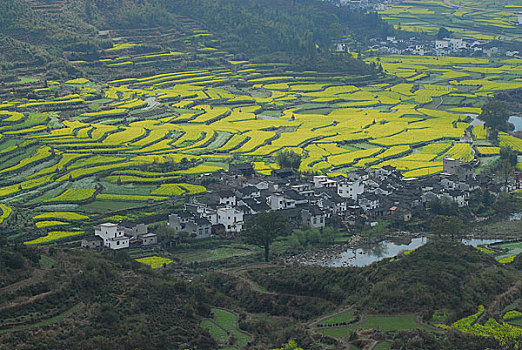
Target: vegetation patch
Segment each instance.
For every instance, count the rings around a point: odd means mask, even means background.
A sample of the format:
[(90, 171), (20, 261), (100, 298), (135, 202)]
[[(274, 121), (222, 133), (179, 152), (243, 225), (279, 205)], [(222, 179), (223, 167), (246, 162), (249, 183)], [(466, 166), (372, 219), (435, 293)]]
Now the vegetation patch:
[(73, 212), (48, 212), (33, 217), (34, 220), (53, 219), (62, 219), (71, 221), (84, 220), (88, 219), (89, 217), (85, 215), (80, 214)]
[(12, 208), (4, 204), (0, 204), (0, 213), (1, 211), (0, 218), (0, 224), (1, 224), (10, 216), (12, 212)]
[(158, 256), (148, 256), (150, 257), (145, 257), (136, 259), (136, 262), (137, 261), (143, 264), (149, 265), (151, 268), (156, 269), (161, 267), (165, 267), (167, 265), (172, 263), (174, 261), (170, 259)]
[(326, 319), (320, 321), (317, 325), (319, 327), (324, 327), (335, 326), (343, 324), (347, 324), (353, 322), (355, 319), (355, 315), (353, 311), (351, 310), (346, 310), (348, 311), (344, 311)]
[(359, 329), (374, 329), (384, 331), (420, 329), (427, 330), (430, 329), (418, 323), (413, 316), (363, 316), (361, 322), (349, 326), (320, 329), (319, 331), (325, 335), (337, 338), (346, 337), (352, 331)]
[(201, 325), (208, 330), (216, 341), (223, 346), (228, 345), (235, 349), (244, 347), (252, 340), (252, 336), (247, 333), (240, 330), (238, 326), (238, 316), (234, 313), (222, 309), (212, 308), (213, 319), (209, 320), (204, 320)]
[(92, 199), (96, 191), (95, 189), (77, 188), (68, 189), (63, 192), (59, 196), (46, 200), (46, 202), (79, 202), (87, 200)]
[(40, 237), (33, 240), (28, 241), (24, 242), (24, 244), (29, 245), (40, 244), (51, 243), (65, 238), (72, 237), (84, 234), (86, 232), (82, 231), (50, 231), (52, 232), (48, 232), (46, 236)]
[(464, 333), (468, 333), (481, 336), (493, 337), (499, 341), (502, 346), (509, 341), (518, 341), (522, 335), (522, 328), (514, 326), (504, 322), (499, 324), (494, 318), (488, 318), (485, 322), (481, 323), (479, 322), (479, 318), (483, 315), (485, 310), (484, 306), (480, 305), (478, 309), (477, 313), (459, 320), (449, 326), (445, 325), (440, 325), (438, 326), (444, 329), (455, 329)]

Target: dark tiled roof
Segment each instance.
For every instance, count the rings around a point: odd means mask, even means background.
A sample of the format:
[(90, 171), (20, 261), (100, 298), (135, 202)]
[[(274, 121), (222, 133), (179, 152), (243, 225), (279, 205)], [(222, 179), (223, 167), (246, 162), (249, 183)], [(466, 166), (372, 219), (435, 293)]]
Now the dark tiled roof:
[(190, 218), (194, 217), (194, 214), (190, 212), (186, 211), (182, 211), (175, 214), (177, 215), (181, 218)]
[(323, 215), (323, 213), (320, 209), (319, 207), (315, 206), (311, 206), (308, 208), (304, 210), (307, 210), (310, 214), (310, 215), (314, 216), (318, 216)]
[(230, 190), (220, 190), (218, 194), (220, 198), (234, 197), (236, 195)]
[(257, 187), (253, 186), (247, 186), (240, 189), (239, 188), (239, 192), (240, 192), (245, 195), (251, 195), (251, 194), (260, 192), (260, 191)]
[(197, 218), (196, 217), (195, 222), (198, 226), (209, 226), (212, 224), (205, 218)]
[(132, 221), (126, 220), (124, 220), (120, 222), (119, 225), (120, 226), (131, 229), (138, 225), (138, 224)]
[(294, 190), (289, 190), (284, 192), (284, 195), (291, 199), (296, 200), (305, 200), (307, 199), (296, 191)]

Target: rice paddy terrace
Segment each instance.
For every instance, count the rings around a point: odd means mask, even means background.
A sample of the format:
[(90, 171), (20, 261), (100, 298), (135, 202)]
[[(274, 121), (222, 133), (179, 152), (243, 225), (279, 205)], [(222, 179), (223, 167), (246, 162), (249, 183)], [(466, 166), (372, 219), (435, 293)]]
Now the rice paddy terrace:
[(518, 1), (503, 2), (468, 0), (417, 0), (413, 1), (404, 1), (399, 4), (392, 4), (379, 12), (385, 19), (403, 31), (420, 32), (435, 34), (442, 25), (460, 37), (481, 40), (501, 40), (519, 44), (522, 39), (522, 26), (519, 22), (519, 15), (522, 10), (522, 2)]
[[(168, 210), (181, 195), (205, 192), (198, 175), (226, 169), (231, 161), (252, 161), (260, 174), (269, 174), (277, 167), (274, 156), (280, 151), (291, 150), (302, 154), (301, 172), (339, 174), (358, 167), (396, 166), (407, 177), (425, 176), (442, 171), (442, 157), (449, 156), (469, 161), (497, 155), (500, 149), (487, 142), (484, 127), (470, 124), (485, 99), (498, 91), (522, 88), (522, 65), (519, 59), (400, 56), (367, 57), (365, 61), (381, 64), (385, 74), (379, 77), (339, 75), (311, 71), (295, 72), (285, 64), (253, 62), (233, 59), (233, 55), (219, 49), (212, 34), (201, 29), (190, 19), (182, 25), (190, 35), (180, 36), (160, 28), (137, 30), (112, 30), (104, 32), (114, 43), (114, 47), (104, 50), (98, 58), (70, 61), (90, 77), (64, 81), (42, 81), (35, 75), (4, 86), (0, 108), (0, 199), (2, 206), (0, 225), (25, 229), (10, 238), (36, 244), (80, 236), (100, 221), (147, 218)], [(143, 49), (158, 34), (179, 44), (179, 51)], [(501, 132), (500, 143), (522, 152), (522, 140)], [(472, 137), (473, 143), (458, 142), (464, 136)], [(23, 98), (20, 92), (29, 90), (33, 98)], [(210, 68), (202, 67), (201, 62), (208, 62)]]

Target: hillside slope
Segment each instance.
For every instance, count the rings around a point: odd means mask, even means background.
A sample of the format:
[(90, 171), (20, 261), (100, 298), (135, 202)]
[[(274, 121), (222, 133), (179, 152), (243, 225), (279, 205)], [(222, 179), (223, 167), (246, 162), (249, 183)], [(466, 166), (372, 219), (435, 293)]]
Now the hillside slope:
[[(0, 66), (4, 81), (9, 81), (9, 75), (47, 74), (49, 78), (56, 79), (80, 74), (81, 68), (69, 62), (97, 60), (103, 51), (117, 44), (140, 44), (139, 52), (149, 53), (176, 51), (196, 53), (202, 40), (214, 48), (230, 53), (238, 59), (252, 59), (293, 63), (297, 69), (307, 69), (344, 71), (354, 74), (366, 74), (371, 71), (370, 67), (348, 55), (333, 55), (334, 44), (340, 41), (349, 42), (355, 46), (369, 36), (382, 36), (391, 31), (390, 27), (374, 14), (365, 14), (338, 8), (327, 3), (313, 0), (292, 1), (288, 0), (241, 1), (231, 0), (168, 1), (164, 0), (89, 0), (85, 1), (73, 0), (52, 1), (42, 0), (14, 0), (0, 3), (0, 27), (3, 50), (0, 54)], [(199, 66), (220, 65), (226, 61), (218, 60), (209, 61), (200, 57), (194, 57)], [(168, 67), (171, 71), (181, 68), (177, 62)]]
[(494, 259), (480, 252), (476, 249), (456, 242), (432, 242), (399, 259), (388, 259), (364, 268), (328, 269), (318, 267), (280, 268), (252, 270), (250, 274), (256, 281), (270, 290), (280, 292), (284, 291), (302, 295), (318, 296), (340, 304), (350, 304), (367, 311), (385, 313), (419, 312), (429, 316), (437, 309), (451, 309), (451, 318), (456, 319), (474, 312), (477, 304), (487, 305), (499, 294), (505, 291), (520, 277), (520, 273), (512, 271), (500, 266)]
[(209, 316), (208, 297), (200, 284), (185, 282), (179, 278), (156, 272), (126, 257), (124, 253), (107, 252), (104, 256), (78, 250), (33, 249), (20, 246), (11, 246), (0, 249), (0, 279), (3, 283), (0, 287), (0, 349), (13, 349), (20, 346), (26, 349), (74, 349), (81, 343), (83, 349), (122, 349), (137, 348), (144, 349), (213, 348), (215, 344), (208, 334), (199, 325), (199, 316)]

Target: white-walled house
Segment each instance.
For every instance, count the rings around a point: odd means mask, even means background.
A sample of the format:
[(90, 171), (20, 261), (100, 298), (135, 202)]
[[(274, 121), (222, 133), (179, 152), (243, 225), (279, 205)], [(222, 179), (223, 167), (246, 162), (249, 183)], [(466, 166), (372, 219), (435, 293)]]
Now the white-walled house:
[(450, 42), (447, 40), (439, 40), (439, 39), (435, 41), (435, 49), (445, 49), (449, 48)]
[(379, 201), (378, 197), (374, 194), (368, 193), (370, 194), (364, 194), (366, 195), (360, 197), (358, 201), (359, 206), (365, 211), (368, 211), (376, 209), (379, 207)]
[(313, 177), (314, 187), (317, 188), (321, 188), (325, 187), (330, 188), (335, 187), (337, 182), (336, 181), (329, 178), (328, 176), (324, 175), (318, 175)]
[(128, 221), (121, 221), (118, 226), (124, 229), (124, 234), (130, 237), (135, 238), (136, 238), (143, 235), (148, 234), (148, 225), (141, 223), (136, 223)]
[(125, 235), (125, 228), (121, 227), (117, 224), (111, 223), (104, 223), (99, 226), (95, 227), (95, 236), (99, 236), (102, 240), (105, 247), (112, 249), (121, 249), (129, 247), (129, 237)]
[(231, 191), (229, 190), (219, 191), (219, 205), (235, 206), (236, 204), (236, 195)]
[(243, 226), (244, 214), (243, 212), (235, 208), (227, 206), (228, 207), (217, 208), (217, 218), (218, 224), (224, 225), (226, 232), (240, 232)]
[(357, 201), (358, 196), (364, 193), (364, 183), (358, 180), (354, 181), (343, 180), (337, 183), (337, 192), (340, 197), (345, 198), (350, 198)]
[(468, 46), (467, 45), (465, 41), (461, 38), (450, 38), (446, 39), (453, 50), (464, 49)]
[(200, 217), (196, 213), (192, 213), (185, 211), (169, 215), (169, 219), (168, 226), (178, 233), (183, 232), (187, 234), (191, 237), (196, 239), (209, 238), (211, 235), (212, 228), (212, 224), (206, 218)]
[(267, 197), (266, 200), (267, 205), (269, 206), (271, 210), (277, 210), (294, 208), (296, 205), (296, 203), (294, 199), (289, 198), (283, 194), (279, 193), (273, 193), (273, 194)]
[(301, 213), (302, 223), (312, 228), (321, 229), (325, 227), (326, 221), (326, 216), (319, 208), (315, 206), (310, 207), (305, 209), (302, 209)]

